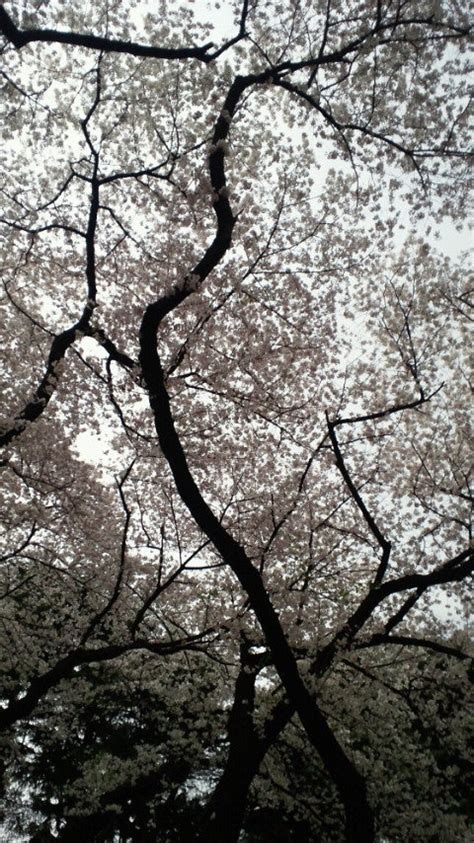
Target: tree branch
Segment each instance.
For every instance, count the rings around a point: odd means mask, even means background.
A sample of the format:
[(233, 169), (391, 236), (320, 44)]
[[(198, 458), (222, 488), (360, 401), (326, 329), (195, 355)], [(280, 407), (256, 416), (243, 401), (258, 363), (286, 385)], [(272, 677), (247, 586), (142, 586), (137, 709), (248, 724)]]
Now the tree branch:
[(195, 59), (208, 64), (212, 62), (233, 45), (246, 37), (245, 25), (248, 9), (248, 2), (244, 0), (239, 29), (236, 36), (226, 42), (214, 52), (210, 52), (213, 43), (209, 42), (200, 46), (171, 48), (172, 47), (160, 47), (83, 33), (77, 33), (59, 30), (30, 28), (26, 29), (19, 29), (2, 5), (0, 9), (0, 31), (18, 50), (33, 42), (60, 43), (108, 53), (122, 53), (138, 57), (171, 60)]

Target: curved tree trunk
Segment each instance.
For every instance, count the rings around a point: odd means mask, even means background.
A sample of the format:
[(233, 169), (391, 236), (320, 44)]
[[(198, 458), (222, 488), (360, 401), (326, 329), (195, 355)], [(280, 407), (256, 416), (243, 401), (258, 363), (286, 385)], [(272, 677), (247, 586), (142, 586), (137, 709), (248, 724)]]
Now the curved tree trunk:
[(161, 449), (170, 467), (178, 493), (197, 524), (210, 540), (239, 580), (263, 632), (275, 666), (285, 689), (289, 701), (294, 707), (311, 742), (319, 754), (340, 795), (346, 814), (346, 836), (348, 843), (371, 843), (374, 839), (374, 818), (367, 800), (365, 783), (331, 730), (323, 714), (302, 681), (293, 652), (287, 640), (260, 573), (249, 558), (244, 549), (225, 528), (204, 499), (190, 471), (185, 453), (174, 424), (165, 378), (157, 348), (157, 333), (162, 320), (185, 300), (219, 263), (229, 248), (236, 219), (233, 214), (225, 189), (226, 185), (223, 144), (228, 136), (230, 124), (241, 95), (248, 86), (257, 81), (263, 82), (270, 77), (267, 71), (259, 77), (236, 77), (227, 94), (222, 112), (215, 126), (209, 159), (209, 173), (216, 198), (213, 205), (217, 220), (217, 230), (213, 240), (191, 274), (186, 276), (172, 291), (148, 306), (143, 317), (140, 330), (140, 364)]

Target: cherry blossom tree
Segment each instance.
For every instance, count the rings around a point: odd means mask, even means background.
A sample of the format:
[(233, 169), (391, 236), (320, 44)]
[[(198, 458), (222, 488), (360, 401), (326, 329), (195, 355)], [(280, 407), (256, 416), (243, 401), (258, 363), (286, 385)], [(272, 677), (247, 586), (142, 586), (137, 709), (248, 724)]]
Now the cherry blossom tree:
[[(442, 234), (464, 225), (468, 178), (467, 17), (453, 0), (228, 2), (216, 27), (205, 4), (75, 4), (52, 1), (24, 7), (8, 2), (0, 7), (4, 91), (2, 212), (4, 395), (1, 429), (4, 525), (1, 568), (2, 708), (7, 781), (17, 739), (60, 698), (67, 721), (68, 694), (95, 676), (127, 676), (141, 663), (173, 688), (173, 665), (184, 665), (187, 687), (201, 688), (204, 721), (220, 705), (218, 733), (226, 735), (196, 834), (207, 840), (238, 840), (250, 794), (271, 807), (278, 784), (289, 794), (308, 755), (321, 793), (305, 810), (316, 812), (329, 799), (335, 825), (318, 830), (366, 843), (383, 834), (402, 840), (384, 776), (384, 710), (407, 696), (406, 681), (425, 687), (435, 658), (464, 669), (471, 647), (466, 627), (472, 569), (468, 413), (470, 297), (464, 256), (447, 257)], [(394, 768), (415, 770), (416, 744), (426, 745), (426, 727), (407, 730), (398, 702), (389, 737), (400, 749)], [(419, 792), (437, 794), (446, 771), (430, 759)], [(442, 711), (451, 693), (445, 680), (429, 726), (443, 741)], [(188, 728), (204, 759), (213, 737), (192, 727), (195, 710), (187, 706)], [(367, 719), (380, 686), (380, 730), (371, 743)], [(169, 723), (176, 719), (172, 758), (183, 752), (181, 718), (170, 706)], [(191, 769), (184, 765), (173, 784), (192, 789)], [(215, 664), (221, 678), (206, 695), (205, 677)], [(459, 679), (453, 699), (461, 706), (465, 684)], [(142, 773), (146, 779), (152, 762), (145, 752)], [(467, 826), (456, 813), (456, 835)]]

